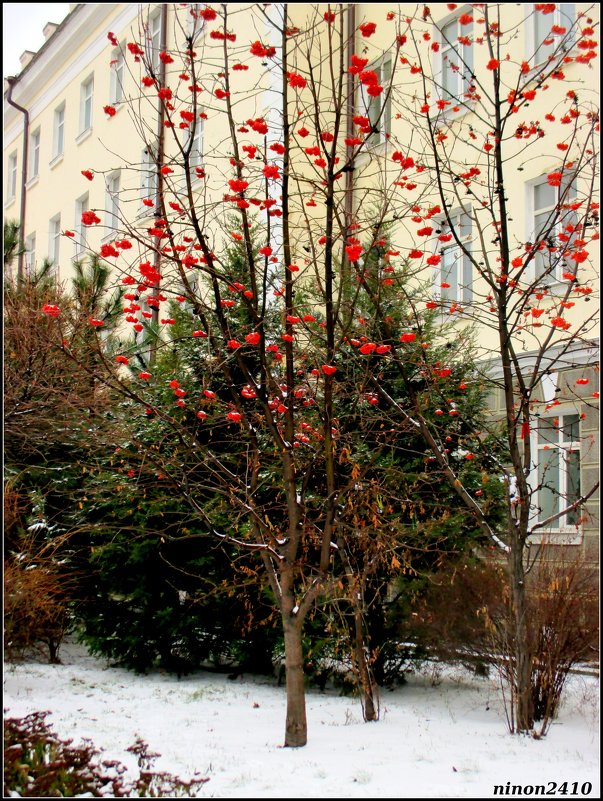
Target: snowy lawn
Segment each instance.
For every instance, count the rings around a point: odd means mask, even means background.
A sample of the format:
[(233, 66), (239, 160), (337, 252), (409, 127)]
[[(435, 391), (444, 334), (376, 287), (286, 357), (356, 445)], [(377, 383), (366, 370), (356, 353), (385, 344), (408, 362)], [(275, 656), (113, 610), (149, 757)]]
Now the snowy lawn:
[[(134, 768), (135, 758), (126, 751), (139, 734), (161, 756), (156, 766), (186, 779), (196, 772), (211, 779), (199, 789), (199, 798), (465, 798), (494, 797), (496, 785), (521, 785), (527, 795), (526, 785), (543, 785), (546, 792), (567, 782), (566, 794), (582, 797), (591, 782), (590, 798), (600, 798), (598, 710), (598, 681), (592, 677), (573, 676), (558, 718), (543, 741), (508, 735), (495, 677), (484, 679), (473, 678), (461, 670), (445, 669), (434, 687), (431, 672), (409, 677), (407, 686), (382, 693), (380, 722), (364, 724), (358, 701), (333, 692), (308, 691), (307, 698), (309, 744), (303, 749), (284, 749), (285, 690), (268, 679), (243, 677), (232, 681), (222, 675), (200, 673), (180, 679), (159, 673), (140, 677), (84, 654), (78, 646), (65, 645), (61, 653), (63, 665), (25, 664), (4, 666), (4, 715), (19, 718), (33, 711), (51, 710), (48, 721), (62, 738), (88, 738), (109, 757)], [(534, 786), (531, 795), (543, 793)]]

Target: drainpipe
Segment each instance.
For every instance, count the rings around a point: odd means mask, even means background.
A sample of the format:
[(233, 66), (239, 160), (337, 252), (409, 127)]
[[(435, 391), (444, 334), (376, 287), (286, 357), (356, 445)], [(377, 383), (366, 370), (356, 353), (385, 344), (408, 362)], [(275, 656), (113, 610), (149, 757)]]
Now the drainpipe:
[(19, 251), (17, 269), (17, 277), (20, 282), (24, 275), (25, 226), (26, 202), (26, 188), (28, 164), (29, 128), (29, 111), (12, 100), (12, 92), (17, 79), (15, 76), (6, 78), (9, 85), (7, 96), (7, 102), (19, 111), (24, 115), (23, 144), (22, 171), (19, 228)]
[[(164, 163), (165, 129), (164, 123), (165, 117), (163, 100), (159, 100), (157, 136), (158, 144), (156, 163), (157, 169), (157, 192), (155, 200), (156, 215), (163, 206), (163, 189), (164, 177), (160, 169)], [(164, 52), (167, 48), (167, 38), (168, 4), (162, 4), (161, 11), (161, 26), (160, 51)], [(166, 64), (159, 59), (159, 79), (161, 87), (165, 86), (166, 80)], [(159, 247), (162, 240), (158, 239), (154, 262), (155, 271), (159, 272), (161, 267), (161, 256)], [(149, 366), (153, 365), (155, 361), (157, 348), (155, 342), (152, 342), (149, 354)], [(157, 330), (159, 324), (159, 310), (158, 306), (152, 309), (152, 322)], [(158, 295), (161, 288), (158, 283), (157, 289)]]
[[(350, 233), (350, 228), (353, 222), (354, 202), (354, 164), (350, 163), (345, 174), (345, 197), (344, 208), (346, 232), (346, 240)], [(348, 71), (347, 84), (347, 138), (354, 138), (354, 132), (353, 117), (355, 113), (355, 76)], [(356, 9), (354, 3), (347, 3), (347, 63), (351, 64), (355, 50)], [(348, 158), (349, 158), (354, 147), (348, 147)], [(350, 277), (348, 274), (348, 283)]]

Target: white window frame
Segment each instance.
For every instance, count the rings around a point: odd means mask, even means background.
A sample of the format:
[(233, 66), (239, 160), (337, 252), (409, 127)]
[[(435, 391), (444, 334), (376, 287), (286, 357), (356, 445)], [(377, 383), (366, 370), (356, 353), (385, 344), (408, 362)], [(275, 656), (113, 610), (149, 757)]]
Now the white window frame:
[[(530, 485), (535, 488), (532, 497), (532, 525), (544, 520), (580, 497), (582, 476), (582, 462), (580, 428), (580, 413), (574, 409), (568, 409), (558, 413), (539, 417), (539, 427), (532, 435), (533, 468), (531, 472)], [(567, 515), (557, 519), (547, 526), (536, 530), (532, 536), (532, 541), (541, 541), (543, 537), (550, 541), (559, 541), (566, 544), (579, 544), (582, 540), (582, 525), (576, 522), (569, 522)], [(556, 509), (542, 510), (541, 503), (542, 483), (547, 481), (546, 453), (558, 453), (558, 464), (551, 468), (556, 471), (556, 479), (558, 500)], [(540, 422), (558, 421), (556, 425), (558, 436), (555, 441), (543, 441), (540, 435)], [(578, 454), (578, 485), (574, 494), (570, 495), (570, 479), (571, 475), (568, 465), (570, 454)], [(577, 426), (577, 438), (567, 437), (565, 433), (569, 418), (573, 418), (572, 434)], [(579, 509), (569, 513), (579, 519), (582, 513)]]
[[(549, 227), (546, 223), (547, 216), (553, 214), (563, 198), (563, 205), (569, 204), (578, 197), (575, 178), (574, 174), (568, 174), (569, 181), (565, 181), (560, 187), (550, 187), (555, 196), (554, 203), (547, 205), (537, 206), (536, 194), (539, 187), (549, 187), (546, 173), (527, 183), (527, 217), (529, 224), (526, 241), (536, 243), (541, 232)], [(552, 254), (555, 261), (555, 267), (546, 275), (547, 268), (543, 261), (547, 255), (547, 249), (536, 253), (534, 257), (532, 274), (535, 281), (547, 286), (561, 281), (564, 270), (570, 268), (564, 267), (560, 252)], [(577, 221), (577, 214), (570, 209), (565, 209), (556, 214), (557, 218), (555, 225), (550, 228), (549, 237), (560, 249), (566, 249), (571, 242), (558, 242), (556, 238), (573, 219)]]
[(114, 236), (120, 227), (120, 219), (119, 215), (120, 201), (120, 193), (121, 171), (116, 171), (107, 176), (106, 181), (106, 237), (109, 238)]
[(87, 192), (75, 200), (75, 224), (74, 226), (76, 235), (75, 240), (75, 254), (76, 258), (82, 255), (86, 252), (88, 246), (87, 233), (87, 228), (82, 221), (82, 215), (89, 207), (90, 202), (89, 197), (89, 193)]
[(374, 97), (367, 93), (367, 87), (362, 84), (359, 85), (357, 103), (358, 113), (369, 118), (373, 126), (378, 122), (377, 131), (369, 136), (368, 144), (372, 146), (382, 145), (387, 141), (391, 132), (392, 107), (391, 98), (391, 93), (388, 94), (391, 85), (394, 60), (390, 54), (386, 54), (377, 61), (366, 67), (366, 71), (373, 70), (377, 75), (379, 85), (383, 86), (383, 92)]
[(82, 82), (80, 90), (80, 136), (88, 131), (92, 130), (93, 118), (94, 96), (94, 76), (92, 73), (86, 80)]
[[(473, 296), (474, 269), (469, 255), (465, 253), (453, 237), (448, 243), (439, 243), (438, 251), (441, 256), (440, 264), (433, 268), (433, 278), (434, 298), (441, 302), (445, 310), (456, 303), (464, 308), (472, 304)], [(450, 213), (452, 225), (459, 236), (461, 242), (471, 252), (472, 232), (474, 224), (469, 211), (461, 208)], [(450, 233), (451, 229), (446, 220), (439, 220), (438, 226), (443, 233)], [(455, 282), (448, 288), (444, 288), (440, 285), (445, 282), (454, 270)], [(447, 257), (452, 259), (452, 263), (446, 261)]]
[(61, 216), (60, 213), (49, 219), (49, 232), (48, 257), (56, 271), (58, 271), (60, 264), (60, 252), (61, 230)]
[(25, 239), (25, 257), (24, 261), (26, 272), (31, 275), (35, 270), (36, 246), (36, 233), (32, 231)]
[[(453, 103), (467, 104), (467, 100), (465, 96), (471, 83), (471, 76), (474, 70), (473, 55), (473, 45), (467, 46), (458, 42), (459, 35), (468, 36), (472, 41), (474, 25), (461, 25), (458, 20), (463, 13), (476, 13), (472, 6), (464, 6), (455, 10), (454, 15), (444, 19), (437, 27), (436, 39), (439, 45), (439, 49), (435, 63), (436, 86), (438, 97)], [(456, 71), (449, 71), (454, 80), (455, 86), (448, 86), (447, 75), (447, 65), (450, 53), (455, 53), (462, 66)], [(454, 37), (444, 34), (445, 29), (451, 25), (455, 25)]]
[(29, 148), (28, 181), (33, 181), (39, 177), (40, 163), (41, 128), (39, 127), (30, 134)]
[(125, 98), (124, 89), (125, 63), (124, 48), (126, 44), (122, 44), (112, 51), (110, 79), (110, 103), (115, 106), (123, 103)]
[[(205, 25), (205, 21), (203, 17), (199, 16), (198, 12), (205, 5), (201, 4), (187, 4), (185, 10), (187, 15), (185, 29), (186, 27), (186, 35), (192, 38), (193, 44), (197, 41)], [(191, 11), (195, 12), (196, 16), (192, 15)]]
[(7, 165), (7, 180), (6, 191), (7, 203), (10, 203), (16, 199), (17, 179), (18, 155), (16, 150), (9, 155)]
[(62, 104), (55, 109), (53, 120), (53, 141), (52, 160), (56, 159), (60, 157), (64, 154), (65, 138), (65, 111), (66, 105), (64, 101)]
[(144, 147), (142, 152), (141, 161), (141, 193), (140, 197), (142, 214), (151, 211), (141, 202), (146, 199), (156, 200), (158, 185), (157, 165), (152, 155), (156, 145)]
[(149, 58), (154, 70), (158, 70), (160, 65), (160, 59), (162, 32), (161, 6), (150, 14), (148, 18), (148, 27), (146, 39), (147, 41), (147, 50)]
[(203, 166), (204, 160), (204, 154), (203, 150), (204, 140), (204, 122), (198, 115), (194, 121), (194, 133), (189, 129), (189, 141), (192, 132), (193, 144), (189, 156), (189, 164), (192, 184), (200, 180), (196, 172), (195, 167), (199, 167)]
[[(573, 28), (576, 21), (576, 4), (556, 3), (555, 12), (545, 15), (535, 10), (534, 3), (530, 5), (531, 12), (526, 22), (526, 60), (534, 67), (548, 64), (548, 57), (554, 53), (562, 40), (566, 40), (562, 51), (567, 52), (573, 47), (575, 40)], [(553, 25), (560, 25), (567, 28), (567, 33), (561, 36), (557, 34), (548, 34)], [(541, 45), (545, 38), (552, 38), (553, 42), (548, 45)]]

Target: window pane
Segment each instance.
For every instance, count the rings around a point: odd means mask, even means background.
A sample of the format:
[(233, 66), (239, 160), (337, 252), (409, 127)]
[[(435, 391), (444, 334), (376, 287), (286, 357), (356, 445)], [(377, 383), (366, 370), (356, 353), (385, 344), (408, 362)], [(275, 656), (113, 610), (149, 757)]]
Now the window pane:
[(391, 131), (391, 95), (385, 99), (391, 82), (392, 72), (391, 60), (384, 61), (382, 71), (381, 84), (384, 88), (383, 97), (384, 98), (383, 102), (385, 105), (383, 113), (383, 117), (381, 123), (381, 129), (384, 134), (389, 134)]
[(54, 143), (53, 156), (55, 157), (62, 154), (64, 150), (64, 123), (65, 109), (63, 107), (55, 111), (54, 126)]
[(34, 178), (39, 174), (40, 137), (40, 131), (38, 130), (31, 135), (30, 146), (29, 179)]
[(120, 180), (120, 176), (114, 176), (107, 181), (107, 191), (106, 206), (107, 214), (106, 218), (107, 228), (110, 230), (117, 230), (119, 226), (119, 200)]
[[(368, 103), (367, 107), (369, 120), (374, 127), (378, 127), (377, 125), (381, 112), (382, 105), (381, 100), (381, 95), (374, 97), (367, 96)], [(377, 132), (372, 135), (371, 139), (379, 140), (379, 133)]]
[(149, 30), (149, 35), (151, 52), (150, 54), (152, 62), (155, 68), (159, 68), (160, 60), (159, 58), (161, 41), (161, 14), (157, 13), (150, 21)]
[(456, 98), (460, 95), (459, 88), (459, 82), (460, 60), (457, 53), (452, 49), (447, 49), (442, 56), (442, 86), (444, 95), (451, 98)]
[(49, 235), (49, 243), (48, 254), (49, 258), (53, 263), (54, 265), (58, 265), (59, 259), (59, 251), (61, 232), (61, 222), (60, 215), (58, 215), (50, 220)]
[(548, 418), (539, 420), (538, 429), (538, 440), (539, 444), (558, 444), (559, 440), (559, 432), (552, 418)]
[(202, 148), (203, 132), (203, 127), (200, 121), (197, 121), (196, 124), (190, 156), (190, 164), (193, 168), (202, 164), (203, 158)]
[(10, 155), (8, 165), (7, 188), (7, 194), (9, 198), (14, 198), (16, 193), (17, 171), (17, 157), (15, 153)]
[[(573, 503), (579, 499), (581, 490), (580, 487), (580, 453), (577, 449), (566, 454), (567, 484), (567, 496), (566, 500), (567, 504)], [(566, 517), (568, 525), (575, 525), (578, 521), (580, 514), (579, 510), (572, 510)]]
[(544, 234), (550, 233), (554, 233), (551, 223), (552, 223), (552, 218), (550, 212), (543, 212), (543, 213), (535, 215), (535, 232), (537, 240), (542, 238)]
[(124, 96), (123, 88), (124, 72), (124, 60), (123, 53), (119, 49), (114, 52), (112, 61), (111, 84), (111, 101), (114, 103), (118, 103), (122, 101)]
[(76, 201), (75, 212), (76, 246), (76, 253), (81, 253), (87, 247), (86, 228), (82, 222), (82, 213), (88, 209), (89, 205), (89, 196), (87, 192)]
[[(461, 53), (464, 63), (463, 71), (464, 73), (464, 82), (466, 88), (471, 80), (473, 69), (473, 46), (462, 46)], [(470, 35), (470, 30), (469, 32), (465, 35)]]
[[(560, 24), (570, 31), (576, 18), (575, 5), (576, 4), (562, 3), (559, 6)], [(570, 34), (570, 40), (569, 44), (573, 43), (574, 38), (573, 34)]]
[(548, 209), (555, 206), (557, 199), (557, 192), (555, 187), (551, 186), (547, 183), (544, 182), (534, 185), (534, 204), (535, 210)]
[(472, 299), (472, 285), (473, 281), (472, 264), (468, 254), (463, 254), (462, 258), (463, 264), (463, 271), (462, 282), (463, 286), (461, 299), (463, 303), (471, 303)]
[(563, 440), (566, 442), (578, 442), (580, 437), (579, 426), (580, 419), (578, 414), (571, 415), (565, 415), (563, 418)]
[(27, 270), (31, 272), (35, 266), (36, 235), (33, 233), (28, 236), (25, 241), (26, 254), (25, 255), (25, 262)]
[(554, 19), (552, 20), (550, 15), (545, 15), (535, 11), (533, 15), (534, 23), (534, 39), (535, 63), (545, 63), (553, 52), (556, 46), (555, 38), (550, 32)]
[(449, 287), (441, 287), (441, 298), (445, 300), (456, 300), (458, 296), (457, 261), (458, 251), (453, 248), (449, 248), (443, 252), (442, 260), (441, 281), (449, 285)]
[(142, 155), (142, 170), (141, 193), (141, 200), (150, 199), (155, 200), (155, 196), (157, 191), (157, 168), (152, 153), (149, 148), (145, 148)]
[(451, 47), (456, 42), (457, 36), (457, 21), (453, 20), (442, 28), (442, 37), (443, 41), (451, 43)]
[[(553, 515), (559, 512), (559, 487), (560, 483), (559, 468), (559, 451), (556, 449), (548, 451), (541, 450), (539, 453), (538, 476), (539, 494), (539, 520), (544, 520)], [(552, 528), (559, 528), (559, 520), (550, 524)]]
[(458, 218), (458, 228), (459, 238), (463, 239), (471, 236), (471, 219), (467, 213), (461, 213)]

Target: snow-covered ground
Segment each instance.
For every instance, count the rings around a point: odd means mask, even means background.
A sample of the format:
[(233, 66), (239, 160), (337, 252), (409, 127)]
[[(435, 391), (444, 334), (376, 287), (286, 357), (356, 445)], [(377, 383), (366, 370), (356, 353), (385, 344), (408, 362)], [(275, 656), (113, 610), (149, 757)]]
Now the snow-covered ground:
[(494, 797), (496, 785), (503, 785), (503, 794), (512, 795), (506, 784), (522, 786), (522, 794), (541, 794), (565, 786), (567, 795), (582, 797), (591, 782), (590, 798), (600, 798), (598, 681), (591, 677), (573, 675), (559, 716), (544, 741), (508, 735), (495, 677), (481, 680), (450, 668), (434, 678), (432, 670), (411, 677), (403, 688), (382, 693), (380, 722), (364, 724), (358, 701), (330, 692), (309, 691), (307, 696), (309, 743), (304, 749), (283, 749), (285, 690), (268, 679), (243, 677), (231, 681), (227, 676), (201, 673), (179, 679), (161, 674), (138, 676), (86, 655), (78, 646), (68, 645), (61, 650), (63, 665), (25, 664), (4, 666), (4, 715), (19, 718), (36, 710), (51, 710), (49, 721), (62, 738), (88, 738), (110, 758), (134, 766), (134, 757), (126, 751), (139, 734), (160, 757), (156, 767), (187, 779), (196, 772), (210, 779), (199, 791), (199, 798), (465, 798)]

